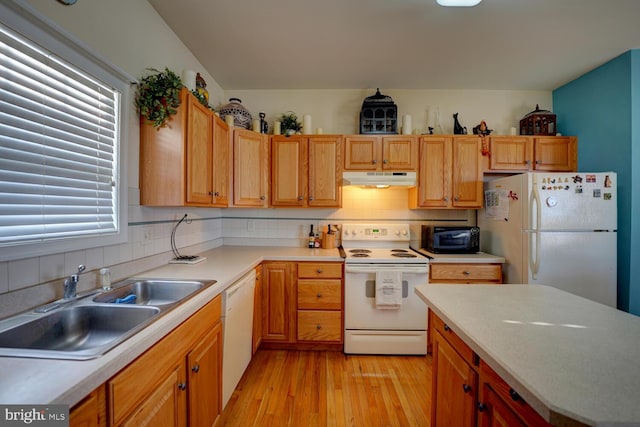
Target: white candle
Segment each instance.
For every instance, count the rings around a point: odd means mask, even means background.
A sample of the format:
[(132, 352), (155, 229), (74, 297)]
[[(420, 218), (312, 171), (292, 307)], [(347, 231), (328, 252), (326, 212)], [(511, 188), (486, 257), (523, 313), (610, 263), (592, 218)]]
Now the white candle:
[(189, 90), (191, 91), (195, 90), (196, 86), (196, 72), (192, 70), (184, 69), (182, 75), (182, 82), (185, 87)]
[(234, 126), (234, 117), (231, 115), (226, 115), (225, 117), (225, 121), (229, 127)]
[(273, 134), (276, 135), (280, 135), (281, 133), (281, 122), (279, 121), (275, 121), (273, 127)]
[(254, 132), (260, 132), (260, 120), (258, 119), (254, 119), (252, 123), (252, 128)]
[(408, 115), (408, 114), (403, 116), (402, 133), (402, 134), (409, 135), (412, 133), (412, 119), (411, 115)]
[(323, 134), (323, 128), (319, 127), (316, 130), (316, 134)]
[(309, 115), (304, 115), (303, 118), (303, 134), (310, 134), (312, 133), (312, 129), (311, 116)]

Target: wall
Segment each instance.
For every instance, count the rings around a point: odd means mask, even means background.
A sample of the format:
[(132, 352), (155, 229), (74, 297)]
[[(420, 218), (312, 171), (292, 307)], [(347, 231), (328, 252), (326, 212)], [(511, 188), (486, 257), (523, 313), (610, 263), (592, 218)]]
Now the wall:
[[(88, 273), (83, 274), (79, 291), (96, 288), (98, 268), (110, 266), (115, 281), (164, 264), (171, 258), (169, 238), (174, 221), (187, 212), (192, 224), (182, 224), (177, 234), (177, 243), (184, 253), (196, 253), (222, 244), (303, 245), (311, 223), (317, 226), (331, 222), (403, 220), (412, 223), (415, 244), (417, 225), (422, 221), (454, 222), (460, 221), (475, 223), (475, 211), (408, 211), (407, 206), (407, 190), (373, 190), (345, 189), (342, 209), (332, 210), (260, 209), (221, 209), (149, 208), (140, 206), (138, 185), (139, 141), (138, 119), (133, 114), (129, 119), (129, 135), (123, 146), (127, 161), (129, 218), (127, 243), (0, 263), (0, 318), (50, 301), (62, 296), (62, 278), (74, 272), (78, 264), (86, 264)], [(148, 67), (160, 69), (167, 67), (179, 73), (186, 68), (201, 72), (208, 84), (211, 105), (219, 106), (232, 96), (239, 96), (253, 113), (266, 111), (270, 122), (283, 111), (292, 110), (313, 116), (314, 127), (323, 127), (326, 133), (356, 133), (358, 116), (364, 97), (374, 94), (376, 89), (336, 91), (241, 91), (227, 94), (145, 0), (78, 1), (74, 6), (65, 6), (56, 1), (26, 0), (28, 4), (102, 56), (133, 76), (142, 77)], [(381, 91), (394, 97), (400, 114), (412, 114), (415, 128), (424, 129), (436, 107), (440, 109), (442, 126), (447, 133), (452, 127), (451, 112), (459, 111), (462, 123), (470, 129), (483, 118), (498, 133), (505, 133), (538, 103), (544, 108), (551, 108), (551, 92), (489, 91)]]
[(578, 167), (580, 171), (615, 171), (618, 175), (618, 296), (620, 308), (636, 314), (640, 314), (640, 267), (638, 260), (640, 256), (640, 218), (637, 214), (640, 203), (638, 189), (640, 185), (640, 117), (640, 50), (627, 52), (571, 82), (553, 91), (554, 111), (557, 115), (558, 130), (564, 134), (577, 135), (579, 140), (578, 149)]

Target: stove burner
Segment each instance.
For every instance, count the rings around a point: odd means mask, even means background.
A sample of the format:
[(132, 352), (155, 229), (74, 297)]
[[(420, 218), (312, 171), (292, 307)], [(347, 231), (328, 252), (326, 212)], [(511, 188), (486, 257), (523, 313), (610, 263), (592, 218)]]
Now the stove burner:
[(349, 250), (349, 252), (355, 254), (366, 254), (371, 253), (371, 251), (367, 249), (353, 249)]
[(404, 249), (391, 249), (391, 252), (396, 253), (405, 253), (409, 252), (408, 250)]
[(371, 256), (367, 253), (357, 252), (352, 254), (352, 257), (357, 258), (367, 258)]
[(394, 257), (405, 258), (416, 258), (417, 256), (413, 254), (409, 253), (401, 252), (397, 252), (390, 254)]

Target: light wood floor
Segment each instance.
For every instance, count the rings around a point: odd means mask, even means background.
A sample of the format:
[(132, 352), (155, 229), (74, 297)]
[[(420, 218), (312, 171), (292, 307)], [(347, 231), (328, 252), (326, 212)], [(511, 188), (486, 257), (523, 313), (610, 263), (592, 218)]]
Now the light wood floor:
[(293, 351), (281, 350), (259, 350), (256, 354), (228, 403), (218, 425), (225, 426), (363, 426), (371, 427), (384, 426), (429, 426), (431, 403), (431, 357), (417, 356), (347, 356), (340, 352)]

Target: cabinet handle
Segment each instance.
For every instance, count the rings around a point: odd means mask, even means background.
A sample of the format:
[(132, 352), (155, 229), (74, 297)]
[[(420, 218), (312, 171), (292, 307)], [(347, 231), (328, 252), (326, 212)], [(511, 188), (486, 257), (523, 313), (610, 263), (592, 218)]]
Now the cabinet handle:
[(377, 159), (373, 159), (375, 160), (372, 160), (372, 164), (377, 164), (378, 160), (377, 162)]
[(463, 390), (465, 393), (469, 393), (471, 390), (471, 386), (470, 386), (467, 384), (463, 384)]
[(542, 162), (539, 160), (537, 160), (535, 161), (536, 165), (540, 165)]
[(185, 382), (183, 382), (178, 384), (178, 388), (183, 391), (186, 390), (187, 386)]
[(509, 393), (510, 396), (513, 401), (518, 401), (522, 400), (521, 396), (512, 388), (510, 388)]
[(444, 324), (444, 330), (448, 332), (449, 331), (451, 330), (449, 326), (446, 324)]
[(316, 272), (318, 274), (322, 274), (323, 272), (323, 270), (321, 269), (317, 269)]
[(448, 197), (445, 196), (443, 199), (444, 202), (448, 202)]
[(387, 164), (389, 162), (386, 160), (387, 159), (383, 160), (383, 164)]
[(221, 194), (217, 191), (213, 194), (217, 197), (221, 196), (219, 195)]
[(300, 201), (301, 201), (305, 198), (302, 196), (298, 196), (297, 200)]
[(265, 200), (265, 196), (263, 194), (261, 197), (260, 195), (260, 200)]
[(463, 271), (463, 275), (468, 276), (471, 274), (469, 271)]
[(315, 200), (314, 199), (313, 195), (312, 197), (311, 195), (308, 200), (311, 201)]
[(197, 364), (192, 367), (192, 371), (195, 373), (198, 373), (200, 368), (199, 364)]
[(478, 411), (480, 412), (484, 412), (487, 408), (487, 406), (485, 404), (480, 402), (477, 407), (478, 407)]
[(321, 293), (317, 293), (317, 298), (321, 298), (322, 296), (322, 294)]
[(525, 165), (529, 165), (530, 164), (530, 160), (525, 160), (524, 163)]
[(214, 193), (210, 191), (209, 193), (208, 191), (208, 195), (213, 196), (214, 194)]
[(322, 327), (319, 323), (316, 327), (317, 331), (318, 330), (322, 329)]
[(454, 201), (458, 202), (460, 199), (457, 195), (455, 198), (454, 196)]

